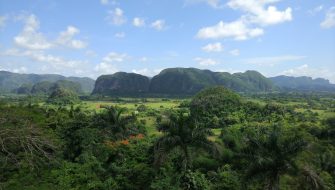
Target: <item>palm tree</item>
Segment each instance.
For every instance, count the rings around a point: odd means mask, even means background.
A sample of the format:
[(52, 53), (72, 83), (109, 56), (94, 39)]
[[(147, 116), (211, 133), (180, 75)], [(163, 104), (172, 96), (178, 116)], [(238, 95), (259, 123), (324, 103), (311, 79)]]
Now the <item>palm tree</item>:
[(159, 131), (163, 132), (163, 136), (158, 139), (154, 146), (155, 158), (155, 165), (158, 166), (163, 162), (168, 154), (174, 150), (178, 150), (182, 152), (183, 159), (182, 164), (184, 170), (191, 167), (191, 156), (189, 151), (190, 147), (201, 148), (211, 153), (218, 153), (215, 145), (212, 141), (208, 140), (208, 136), (211, 134), (211, 130), (203, 127), (199, 127), (195, 122), (191, 120), (189, 116), (184, 114), (180, 112), (178, 115), (171, 115), (168, 121), (161, 123), (158, 127)]
[(136, 120), (137, 119), (133, 116), (122, 116), (126, 110), (124, 108), (120, 108), (115, 106), (103, 106), (102, 108), (106, 108), (106, 112), (100, 115), (100, 116), (96, 122), (100, 124), (103, 128), (108, 129), (104, 132), (110, 133), (115, 139), (116, 140), (125, 139), (132, 131), (132, 129), (128, 127), (128, 125)]
[(270, 131), (266, 130), (260, 130), (260, 133), (256, 135), (247, 137), (247, 148), (244, 149), (243, 154), (248, 161), (248, 165), (245, 177), (246, 182), (247, 180), (257, 177), (261, 177), (265, 183), (265, 189), (270, 190), (279, 190), (279, 185), (280, 177), (285, 174), (290, 174), (298, 172), (298, 168), (294, 160), (294, 159), (303, 149), (307, 145), (305, 141), (301, 138), (296, 135), (292, 137), (285, 138), (280, 126), (274, 125)]
[(300, 184), (299, 189), (314, 190), (321, 190), (326, 189), (325, 186), (326, 186), (324, 182), (320, 177), (314, 170), (307, 166), (303, 166), (300, 172)]

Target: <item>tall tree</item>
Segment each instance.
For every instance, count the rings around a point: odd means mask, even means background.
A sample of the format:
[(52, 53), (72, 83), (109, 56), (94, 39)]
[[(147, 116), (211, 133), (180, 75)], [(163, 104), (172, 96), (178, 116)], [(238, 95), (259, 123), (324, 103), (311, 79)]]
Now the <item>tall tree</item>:
[(297, 173), (298, 167), (295, 162), (295, 159), (307, 144), (302, 138), (296, 135), (290, 137), (286, 137), (282, 130), (282, 126), (274, 125), (268, 130), (259, 130), (258, 134), (250, 136), (247, 136), (247, 146), (244, 150), (244, 156), (248, 161), (248, 165), (245, 177), (246, 182), (247, 181), (256, 177), (259, 177), (264, 180), (265, 184), (265, 189), (270, 190), (278, 190), (279, 188), (280, 177), (286, 174)]
[(106, 129), (105, 132), (109, 134), (114, 140), (118, 140), (127, 138), (129, 134), (135, 133), (136, 128), (132, 127), (129, 127), (129, 124), (133, 123), (136, 121), (136, 117), (132, 115), (130, 116), (123, 116), (124, 112), (127, 111), (123, 108), (119, 108), (114, 106), (102, 106), (107, 110), (103, 113), (98, 115), (95, 119), (94, 123)]
[(191, 120), (189, 116), (184, 114), (180, 112), (178, 115), (171, 115), (168, 121), (161, 123), (158, 127), (159, 131), (163, 132), (163, 136), (159, 138), (155, 144), (154, 148), (155, 152), (155, 164), (160, 165), (164, 160), (168, 154), (174, 150), (178, 150), (182, 152), (182, 156), (183, 160), (182, 163), (183, 169), (191, 168), (192, 164), (191, 162), (190, 147), (201, 148), (212, 153), (216, 153), (217, 151), (215, 144), (212, 141), (208, 140), (208, 137), (211, 133), (210, 129), (206, 128), (200, 127), (195, 122)]

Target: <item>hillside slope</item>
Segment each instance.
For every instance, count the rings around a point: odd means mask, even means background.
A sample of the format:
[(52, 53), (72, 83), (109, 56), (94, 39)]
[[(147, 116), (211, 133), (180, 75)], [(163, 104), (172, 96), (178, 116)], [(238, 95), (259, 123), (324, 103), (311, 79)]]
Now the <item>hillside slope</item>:
[(117, 72), (117, 73), (110, 75), (103, 75), (99, 77), (96, 81), (94, 89), (92, 93), (93, 94), (112, 95), (110, 94), (127, 95), (132, 94), (143, 93), (148, 92), (150, 81), (148, 77), (141, 75), (133, 73)]
[(212, 86), (224, 86), (238, 92), (260, 92), (271, 91), (274, 87), (271, 81), (256, 71), (247, 71), (243, 73), (238, 73), (232, 74), (225, 72), (213, 72), (209, 70), (202, 70), (194, 68), (172, 68), (170, 69), (166, 69), (157, 75), (152, 78), (150, 86), (150, 92), (155, 93), (180, 94), (194, 94), (198, 92), (204, 88)]
[(275, 87), (273, 86), (271, 81), (256, 71), (247, 71), (244, 73), (239, 73), (233, 74), (218, 72), (213, 72), (209, 70), (202, 70), (194, 68), (169, 68), (162, 71), (151, 79), (150, 81), (148, 77), (139, 74), (119, 72), (112, 75), (104, 75), (99, 77), (96, 82), (93, 94), (114, 95), (126, 94), (127, 95), (139, 93), (161, 94), (172, 95), (192, 95), (207, 87), (218, 86), (224, 86), (238, 92), (265, 92), (273, 90)]
[(51, 74), (22, 74), (14, 73), (6, 71), (0, 71), (0, 93), (7, 93), (15, 91), (17, 89), (24, 84), (28, 84), (33, 85), (40, 82), (45, 81), (53, 83), (54, 82), (61, 80), (66, 80), (79, 83), (81, 86), (82, 90), (86, 93), (91, 93), (94, 87), (94, 85), (95, 81), (93, 79), (86, 77), (66, 77), (61, 75)]
[(310, 77), (303, 76), (301, 77), (295, 77), (280, 75), (282, 76), (273, 77), (269, 78), (273, 83), (281, 89), (281, 91), (318, 91), (335, 92), (335, 84), (331, 84), (328, 80), (320, 78), (313, 79)]

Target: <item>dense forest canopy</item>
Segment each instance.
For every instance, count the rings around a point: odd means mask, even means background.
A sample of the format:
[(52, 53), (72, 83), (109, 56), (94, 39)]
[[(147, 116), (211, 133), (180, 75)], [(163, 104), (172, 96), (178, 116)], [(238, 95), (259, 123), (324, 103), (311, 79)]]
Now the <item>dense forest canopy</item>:
[(219, 86), (203, 90), (190, 99), (154, 99), (116, 98), (109, 102), (80, 101), (74, 92), (60, 87), (56, 88), (47, 99), (36, 96), (2, 98), (0, 105), (0, 160), (1, 164), (0, 185), (2, 189), (148, 189), (248, 189), (252, 190), (263, 189), (334, 189), (335, 175), (335, 113), (335, 104), (334, 95), (314, 94), (263, 94), (256, 97), (239, 95), (228, 89)]

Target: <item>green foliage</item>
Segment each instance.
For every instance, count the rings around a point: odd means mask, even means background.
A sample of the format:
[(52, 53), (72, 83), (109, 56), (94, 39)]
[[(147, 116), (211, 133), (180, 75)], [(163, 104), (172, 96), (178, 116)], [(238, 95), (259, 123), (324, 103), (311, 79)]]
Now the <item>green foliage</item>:
[(181, 163), (182, 170), (192, 167), (192, 163), (190, 149), (192, 147), (197, 148), (201, 148), (213, 154), (218, 153), (215, 145), (213, 142), (209, 141), (207, 137), (212, 133), (209, 129), (201, 127), (197, 125), (186, 115), (181, 112), (177, 115), (171, 115), (168, 121), (164, 122), (159, 125), (158, 130), (163, 132), (165, 134), (159, 138), (155, 144), (155, 165), (160, 166), (164, 161), (170, 152), (176, 149), (180, 150), (182, 152)]
[(293, 131), (284, 131), (283, 126), (277, 125), (272, 125), (274, 126), (264, 128), (256, 129), (255, 133), (247, 136), (247, 144), (246, 148), (242, 151), (245, 157), (248, 161), (247, 172), (246, 170), (245, 180), (249, 180), (256, 177), (260, 177), (261, 180), (264, 181), (265, 189), (279, 189), (279, 185), (280, 177), (285, 174), (290, 174), (295, 173), (298, 169), (298, 167), (294, 161), (294, 159), (307, 145), (305, 141), (297, 134)]
[(181, 174), (177, 173), (173, 168), (173, 166), (165, 164), (165, 167), (161, 167), (155, 175), (155, 177), (152, 181), (150, 187), (150, 189), (157, 190), (180, 190), (180, 182)]
[(194, 94), (207, 87), (211, 87), (219, 85), (224, 86), (233, 90), (238, 91), (244, 92), (251, 91), (270, 91), (274, 88), (270, 80), (269, 80), (256, 71), (248, 71), (244, 73), (240, 73), (234, 74), (213, 72), (208, 70), (203, 70), (192, 68), (169, 68), (171, 69), (166, 69), (157, 75), (153, 77), (150, 86), (150, 92), (164, 94), (164, 93), (171, 94)]
[(217, 172), (211, 173), (211, 177), (212, 177), (214, 182), (213, 185), (212, 189), (215, 190), (238, 190), (242, 189), (242, 184), (240, 175), (236, 171), (232, 170), (230, 165), (225, 165), (221, 168), (219, 168)]
[(51, 90), (51, 88), (55, 85), (52, 82), (44, 81), (37, 83), (32, 87), (31, 93), (34, 94), (50, 94)]
[(73, 91), (69, 90), (66, 89), (61, 87), (58, 87), (54, 89), (48, 98), (47, 102), (50, 103), (58, 105), (62, 105), (73, 104), (79, 102), (79, 98), (78, 97)]
[(147, 109), (148, 108), (144, 105), (142, 104), (137, 107), (137, 111), (141, 112), (145, 112)]
[[(13, 186), (20, 186), (20, 180), (35, 178), (40, 174), (35, 172), (40, 170), (39, 169), (55, 163), (54, 161), (58, 147), (56, 143), (57, 142), (57, 138), (51, 134), (46, 126), (44, 118), (44, 110), (37, 107), (30, 107), (12, 106), (10, 107), (0, 104), (0, 145), (1, 143), (0, 152), (0, 188), (4, 187), (5, 189)], [(29, 181), (25, 185), (30, 185), (35, 182)], [(30, 172), (34, 172), (31, 175)]]
[(111, 107), (106, 106), (105, 111), (101, 113), (94, 116), (93, 121), (95, 123), (96, 127), (102, 128), (104, 131), (105, 135), (114, 140), (122, 140), (127, 138), (132, 135), (143, 134), (147, 133), (146, 132), (146, 131), (141, 123), (142, 122), (137, 121), (136, 115), (123, 115), (124, 111), (126, 110), (118, 107), (111, 106)]
[[(86, 77), (82, 78), (76, 77), (65, 77), (60, 75), (48, 74), (41, 75), (35, 74), (23, 74), (13, 73), (5, 71), (0, 71), (0, 94), (5, 93), (13, 92), (14, 91), (18, 91), (23, 92), (20, 90), (24, 90), (20, 87), (22, 87), (26, 86), (23, 84), (30, 84), (34, 85), (36, 84), (44, 81), (52, 83), (62, 80), (71, 81), (75, 83), (79, 83), (79, 84), (84, 92), (89, 93), (93, 90), (94, 84), (94, 80)], [(44, 83), (42, 86), (40, 86), (31, 93), (44, 93), (43, 88)]]
[(210, 184), (206, 178), (205, 179), (205, 175), (197, 171), (193, 172), (190, 170), (188, 170), (182, 175), (181, 180), (181, 188), (185, 190), (209, 190), (210, 188)]
[(100, 173), (102, 169), (101, 167), (101, 163), (92, 157), (89, 161), (80, 164), (71, 162), (64, 161), (59, 169), (55, 169), (51, 172), (54, 179), (53, 181), (57, 184), (57, 188), (62, 189), (83, 189), (87, 190), (100, 189), (108, 189), (108, 184), (101, 180), (99, 175), (96, 175)]
[(233, 124), (237, 122), (238, 118), (235, 118), (233, 113), (237, 111), (241, 108), (241, 100), (239, 96), (235, 93), (223, 87), (212, 87), (214, 88), (209, 88), (202, 91), (197, 94), (192, 100), (190, 104), (190, 109), (192, 117), (196, 118), (202, 123), (206, 124), (208, 128), (209, 127), (217, 127), (219, 126)]
[(251, 91), (269, 91), (273, 89), (272, 83), (266, 78), (259, 73), (255, 71), (248, 71), (244, 73), (233, 74), (213, 72), (208, 70), (203, 70), (192, 68), (171, 68), (163, 70), (159, 75), (154, 76), (151, 82), (150, 87), (150, 92), (164, 94), (164, 93), (171, 94), (194, 94), (207, 87), (211, 87), (221, 85), (236, 91), (246, 92)]
[(127, 95), (140, 94), (148, 91), (149, 87), (149, 78), (138, 74), (132, 73), (118, 72), (112, 75), (103, 75), (99, 77), (96, 81), (94, 90), (93, 90), (92, 94), (113, 95)]
[(16, 93), (21, 94), (30, 94), (32, 89), (33, 85), (29, 83), (30, 84), (25, 83), (23, 84), (18, 88), (16, 89)]
[(56, 81), (51, 89), (52, 90), (56, 90), (54, 89), (61, 88), (66, 89), (74, 92), (78, 94), (79, 94), (83, 93), (82, 88), (80, 84), (80, 83), (70, 81), (66, 80), (58, 80), (60, 81)]
[[(242, 97), (226, 89), (220, 87), (202, 91), (190, 102), (185, 102), (185, 106), (177, 107), (182, 100), (115, 98), (108, 102), (91, 102), (69, 105), (46, 104), (41, 97), (32, 96), (26, 97), (10, 96), (0, 99), (0, 189), (79, 189), (117, 189), (121, 190), (144, 189), (173, 190), (188, 189), (279, 189), (290, 190), (311, 189), (315, 190), (322, 189), (329, 190), (334, 189), (335, 176), (334, 115), (335, 102), (333, 96), (272, 94), (260, 95), (256, 99), (251, 96)], [(68, 97), (68, 92), (61, 89), (53, 98)], [(147, 109), (136, 111), (142, 104)]]
[(70, 81), (62, 80), (58, 80), (60, 81), (52, 82), (44, 81), (36, 83), (32, 88), (31, 91), (32, 94), (45, 95), (50, 95), (56, 91), (59, 91), (60, 89), (63, 91), (73, 92), (73, 94), (78, 93), (82, 93), (81, 87), (79, 83), (77, 83)]
[(207, 87), (220, 86), (224, 86), (235, 91), (244, 92), (256, 92), (260, 91), (265, 92), (273, 90), (275, 87), (273, 86), (271, 81), (256, 71), (248, 71), (244, 73), (238, 73), (234, 74), (213, 72), (208, 70), (202, 70), (194, 68), (170, 68), (164, 70), (150, 80), (144, 76), (132, 73), (119, 72), (112, 75), (104, 75), (99, 77), (96, 82), (93, 94), (110, 95), (110, 96), (121, 95), (131, 96), (132, 95), (154, 94), (177, 95), (192, 95)]

